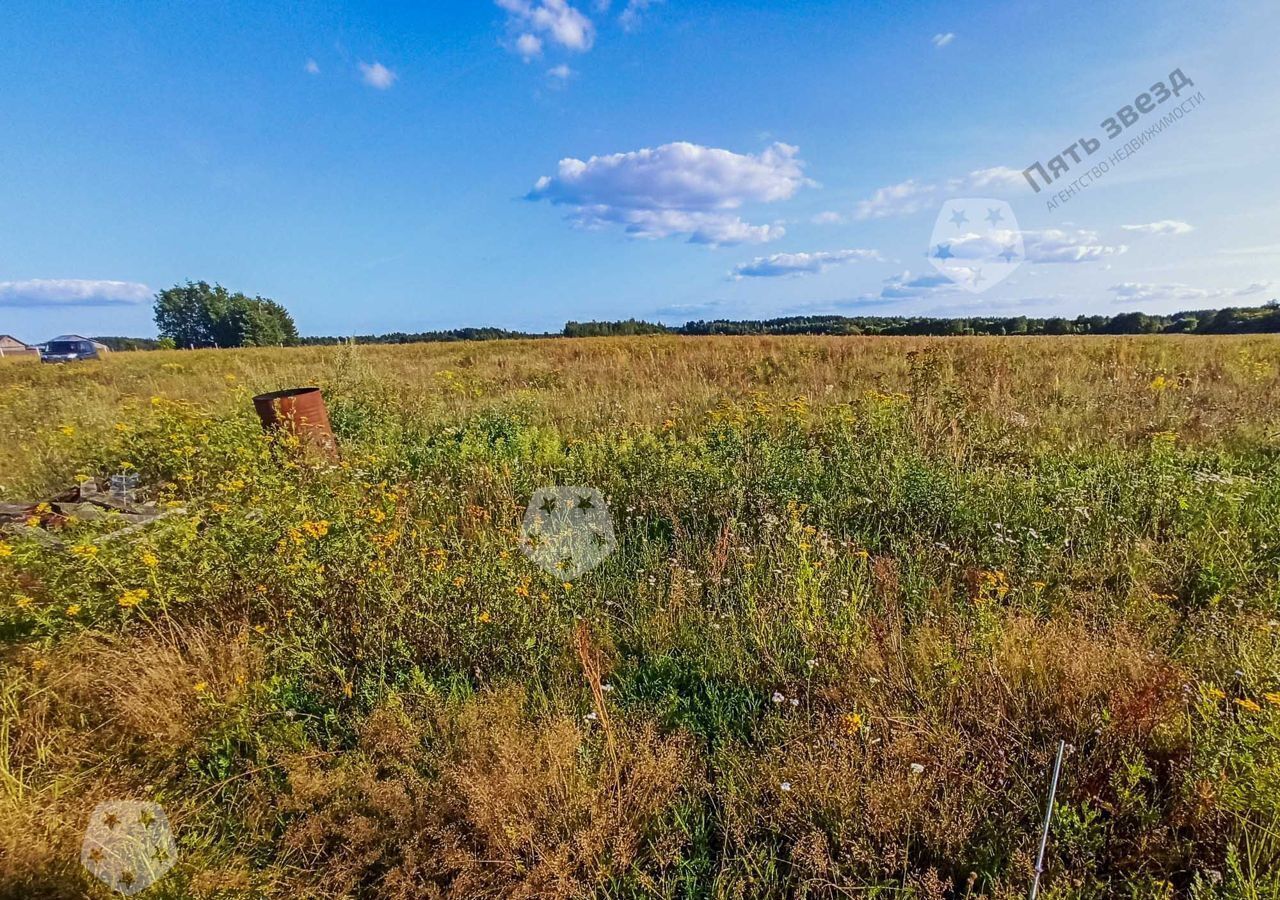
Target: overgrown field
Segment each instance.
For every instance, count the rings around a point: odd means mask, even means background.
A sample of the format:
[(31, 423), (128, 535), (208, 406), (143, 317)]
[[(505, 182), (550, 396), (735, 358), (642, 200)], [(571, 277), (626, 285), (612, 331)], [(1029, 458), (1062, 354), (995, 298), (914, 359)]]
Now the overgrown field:
[[(68, 522), (58, 550), (25, 533), (0, 538), (0, 897), (107, 896), (80, 864), (81, 835), (100, 800), (137, 798), (162, 805), (177, 837), (178, 864), (141, 897), (613, 897), (1021, 897), (1031, 881), (1049, 767), (1059, 738), (1068, 742), (1042, 897), (1280, 897), (1280, 340), (1273, 338), (656, 338), (123, 354), (71, 367), (0, 361), (0, 500), (41, 499), (91, 476), (131, 470), (166, 503), (185, 510), (120, 539), (97, 542), (111, 522)], [(607, 497), (619, 546), (600, 567), (571, 582), (542, 572), (519, 549), (521, 515), (536, 488), (593, 485)], [(334, 466), (262, 433), (249, 400), (254, 393), (311, 383), (323, 386), (343, 454)]]

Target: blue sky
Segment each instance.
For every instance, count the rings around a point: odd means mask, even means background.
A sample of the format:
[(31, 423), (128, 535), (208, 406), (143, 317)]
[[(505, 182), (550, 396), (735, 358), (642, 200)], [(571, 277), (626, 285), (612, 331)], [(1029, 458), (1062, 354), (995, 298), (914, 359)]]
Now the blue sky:
[[(149, 295), (180, 280), (203, 279), (284, 302), (305, 334), (345, 334), (482, 325), (556, 330), (568, 319), (754, 317), (811, 313), (1048, 314), (1258, 304), (1280, 294), (1280, 116), (1280, 3), (1131, 2), (1069, 6), (1047, 2), (895, 3), (654, 0), (476, 0), (424, 3), (53, 3), (9, 0), (0, 16), (0, 330), (34, 342), (58, 333), (154, 335)], [(1000, 283), (976, 293), (932, 265), (940, 239), (975, 253), (1020, 239), (1018, 264)], [(1195, 83), (1111, 141), (1100, 123), (1178, 68)], [(1055, 209), (1045, 199), (1196, 93), (1202, 100)], [(968, 197), (1005, 203), (1017, 230), (934, 230), (940, 211)], [(1037, 195), (1020, 173), (1082, 138), (1101, 138), (1101, 150)]]

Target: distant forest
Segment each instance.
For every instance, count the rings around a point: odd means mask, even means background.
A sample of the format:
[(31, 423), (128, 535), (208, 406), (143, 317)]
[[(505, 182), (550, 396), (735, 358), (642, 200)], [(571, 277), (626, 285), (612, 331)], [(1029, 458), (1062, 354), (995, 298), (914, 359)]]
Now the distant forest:
[[(659, 334), (686, 335), (876, 335), (889, 336), (1193, 334), (1280, 333), (1280, 302), (1273, 300), (1264, 306), (1184, 311), (1165, 316), (1130, 311), (1112, 316), (1049, 317), (1045, 318), (981, 316), (948, 318), (889, 316), (797, 316), (760, 320), (697, 320), (673, 327), (639, 320), (568, 322), (560, 333), (533, 333), (483, 327), (411, 333), (399, 332), (377, 335), (299, 337), (298, 345), (330, 345), (353, 339), (359, 344), (394, 344), (512, 339), (599, 337)], [(114, 350), (158, 349), (159, 340), (107, 336), (94, 338)]]

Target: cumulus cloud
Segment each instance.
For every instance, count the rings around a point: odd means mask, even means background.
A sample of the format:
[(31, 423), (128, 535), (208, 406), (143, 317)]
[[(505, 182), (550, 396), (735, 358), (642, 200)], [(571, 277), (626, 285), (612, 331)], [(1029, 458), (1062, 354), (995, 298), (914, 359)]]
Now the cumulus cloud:
[(358, 65), (362, 81), (367, 85), (376, 89), (383, 90), (389, 89), (398, 78), (397, 74), (380, 63), (376, 61), (370, 65), (361, 61)]
[(948, 197), (977, 193), (1010, 193), (1023, 182), (1021, 172), (1007, 167), (999, 166), (973, 171), (964, 176), (941, 182), (924, 182), (912, 179), (877, 189), (871, 198), (856, 203), (854, 214), (857, 219), (864, 220), (909, 215), (935, 206)]
[(594, 42), (595, 28), (590, 19), (564, 0), (496, 0), (498, 6), (508, 12), (508, 29), (522, 33), (516, 44), (517, 51), (526, 57), (537, 54), (527, 54), (519, 44), (527, 38), (539, 39), (538, 50), (542, 49), (539, 35), (567, 49), (582, 52), (590, 49)]
[(576, 73), (566, 64), (560, 64), (547, 70), (547, 75), (559, 81), (566, 81)]
[(857, 202), (855, 209), (855, 217), (862, 220), (912, 214), (935, 204), (936, 186), (909, 179), (907, 181), (877, 189), (871, 198)]
[(319, 65), (315, 59), (308, 59), (304, 66), (304, 71), (311, 75), (319, 75), (321, 71)]
[(791, 253), (779, 253), (764, 257), (757, 257), (750, 262), (737, 265), (730, 274), (731, 279), (737, 280), (747, 277), (771, 277), (794, 276), (819, 273), (833, 266), (856, 260), (882, 260), (876, 250), (856, 249), (842, 249), (844, 250)]
[(1274, 282), (1254, 282), (1243, 288), (1238, 289), (1232, 292), (1232, 296), (1245, 296), (1270, 290)]
[(827, 225), (834, 225), (845, 224), (847, 218), (842, 214), (835, 211), (823, 211), (813, 216), (811, 220), (812, 224)]
[(634, 30), (639, 26), (642, 13), (652, 6), (662, 2), (662, 0), (629, 0), (618, 20), (622, 28), (629, 32)]
[(917, 299), (957, 290), (955, 284), (947, 275), (938, 274), (914, 276), (907, 270), (902, 273), (891, 277), (884, 282), (884, 286), (878, 295), (870, 295), (861, 299), (902, 300)]
[(959, 259), (989, 260), (1001, 257), (1007, 250), (1011, 251), (1020, 235), (1024, 244), (1024, 260), (1036, 263), (1077, 263), (1090, 262), (1125, 253), (1127, 245), (1110, 245), (1103, 243), (1097, 232), (1086, 230), (1067, 231), (1056, 229), (1017, 231), (1010, 229), (997, 229), (984, 234), (965, 232), (948, 241), (945, 245), (947, 256)]
[(1097, 232), (1087, 230), (1065, 231), (1057, 229), (1022, 231), (1027, 258), (1034, 263), (1079, 263), (1096, 261), (1103, 258), (1123, 254), (1128, 250), (1126, 245), (1109, 245), (1102, 242)]
[(1120, 226), (1125, 230), (1146, 234), (1165, 235), (1179, 235), (1188, 233), (1194, 230), (1193, 226), (1183, 221), (1177, 220), (1162, 220), (1151, 223)]
[(32, 280), (0, 282), (0, 307), (59, 307), (133, 305), (149, 300), (154, 292), (147, 285), (133, 282), (106, 280), (60, 279), (30, 279)]
[(584, 228), (618, 223), (632, 236), (647, 238), (687, 235), (690, 242), (714, 244), (759, 243), (782, 237), (786, 229), (776, 224), (752, 225), (734, 212), (747, 203), (769, 203), (790, 198), (807, 182), (796, 147), (777, 142), (759, 154), (745, 154), (683, 142), (580, 160), (569, 157), (560, 161), (556, 175), (540, 177), (526, 198), (572, 207), (570, 218)]
[(938, 33), (933, 36), (931, 40), (935, 47), (940, 48), (947, 46), (955, 39), (955, 33)]
[(1280, 243), (1274, 244), (1226, 249), (1218, 251), (1221, 255), (1240, 256), (1265, 256), (1280, 255)]
[(1019, 188), (1026, 182), (1018, 170), (1002, 166), (997, 166), (984, 169), (975, 170), (962, 177), (949, 179), (944, 187), (950, 195), (981, 191), (1009, 192)]
[(1255, 282), (1241, 288), (1233, 289), (1208, 289), (1191, 287), (1180, 283), (1169, 283), (1163, 284), (1136, 282), (1124, 282), (1110, 286), (1109, 291), (1114, 294), (1113, 301), (1117, 303), (1192, 302), (1219, 301), (1226, 298), (1248, 296), (1264, 292), (1271, 287), (1272, 282)]
[(515, 44), (516, 51), (523, 57), (526, 62), (542, 54), (543, 43), (541, 39), (535, 35), (528, 33), (524, 33), (517, 38)]

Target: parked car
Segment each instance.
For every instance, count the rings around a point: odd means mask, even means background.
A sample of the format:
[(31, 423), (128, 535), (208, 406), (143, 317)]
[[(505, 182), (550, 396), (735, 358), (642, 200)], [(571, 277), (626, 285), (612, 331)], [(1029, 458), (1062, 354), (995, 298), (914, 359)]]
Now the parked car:
[(78, 335), (62, 335), (52, 339), (45, 344), (41, 356), (42, 362), (53, 362), (57, 363), (99, 358), (109, 352), (107, 347), (100, 343)]

